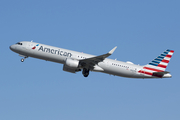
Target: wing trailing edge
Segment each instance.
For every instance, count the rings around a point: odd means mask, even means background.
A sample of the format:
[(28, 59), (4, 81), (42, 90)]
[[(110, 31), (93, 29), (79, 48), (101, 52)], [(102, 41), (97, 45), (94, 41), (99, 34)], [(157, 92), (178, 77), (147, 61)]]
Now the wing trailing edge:
[(80, 60), (80, 64), (84, 66), (86, 66), (94, 68), (95, 65), (102, 61), (106, 58), (113, 54), (113, 53), (117, 47), (118, 46), (115, 47), (107, 53), (105, 54), (93, 57)]

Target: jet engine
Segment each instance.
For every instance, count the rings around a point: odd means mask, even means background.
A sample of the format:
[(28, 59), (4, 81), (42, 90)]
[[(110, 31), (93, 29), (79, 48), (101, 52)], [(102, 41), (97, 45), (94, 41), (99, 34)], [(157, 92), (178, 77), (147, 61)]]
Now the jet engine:
[(79, 64), (79, 61), (78, 60), (70, 59), (67, 58), (65, 62), (65, 65), (72, 68), (78, 68)]
[(78, 60), (70, 59), (67, 58), (63, 67), (63, 70), (67, 72), (75, 73), (76, 72), (80, 71), (82, 70), (78, 68), (79, 66), (79, 61)]

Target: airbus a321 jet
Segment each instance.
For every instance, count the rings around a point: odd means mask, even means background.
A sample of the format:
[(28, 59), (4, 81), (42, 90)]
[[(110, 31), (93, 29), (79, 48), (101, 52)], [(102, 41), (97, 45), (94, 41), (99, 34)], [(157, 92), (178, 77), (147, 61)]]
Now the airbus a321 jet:
[(171, 76), (168, 71), (165, 71), (166, 68), (174, 52), (174, 51), (168, 49), (161, 54), (156, 58), (149, 63), (149, 64), (142, 66), (136, 65), (131, 62), (124, 62), (110, 59), (106, 58), (108, 57), (114, 52), (117, 47), (115, 47), (107, 53), (102, 55), (96, 56), (79, 52), (74, 51), (56, 47), (51, 46), (34, 42), (22, 41), (10, 46), (10, 49), (15, 52), (22, 56), (21, 63), (22, 61), (23, 63), (26, 58), (31, 57), (59, 63), (64, 64), (63, 66), (63, 70), (69, 72), (74, 73), (78, 72), (82, 70), (82, 75), (83, 73), (84, 77), (88, 77), (90, 71), (100, 72), (105, 73), (112, 75), (131, 78), (170, 78)]

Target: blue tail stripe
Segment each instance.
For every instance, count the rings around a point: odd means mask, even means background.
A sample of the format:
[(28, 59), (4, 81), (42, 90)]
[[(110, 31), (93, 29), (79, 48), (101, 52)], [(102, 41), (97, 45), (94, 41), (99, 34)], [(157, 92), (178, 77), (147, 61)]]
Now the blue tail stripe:
[(150, 63), (148, 64), (151, 65), (158, 66), (158, 64)]
[(163, 52), (166, 54), (168, 54), (168, 52)]
[(156, 58), (164, 59), (164, 57), (159, 56)]
[(157, 64), (161, 63), (158, 61), (154, 61), (153, 59), (152, 63), (159, 63)]
[(157, 58), (153, 60), (159, 61), (162, 61), (164, 59), (159, 59)]
[(161, 54), (161, 56), (166, 56), (168, 54)]
[[(159, 64), (162, 62), (162, 59), (163, 61), (166, 56), (169, 57), (171, 56), (169, 55), (168, 55), (171, 50), (169, 49), (168, 49), (165, 51), (156, 58), (149, 63), (148, 65), (156, 66), (160, 65), (159, 66), (163, 68), (165, 67), (162, 65)], [(172, 54), (174, 52), (172, 49)], [(165, 60), (164, 62), (166, 62)]]

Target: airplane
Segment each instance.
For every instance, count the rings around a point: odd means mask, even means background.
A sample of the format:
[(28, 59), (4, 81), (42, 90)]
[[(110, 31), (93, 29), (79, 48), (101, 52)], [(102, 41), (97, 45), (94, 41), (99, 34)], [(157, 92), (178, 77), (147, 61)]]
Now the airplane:
[(100, 72), (105, 73), (116, 76), (131, 78), (144, 78), (142, 79), (149, 78), (171, 78), (172, 76), (169, 71), (165, 71), (168, 64), (174, 52), (174, 50), (172, 50), (168, 49), (161, 54), (156, 58), (149, 63), (149, 64), (142, 66), (134, 64), (133, 63), (128, 61), (124, 62), (106, 58), (109, 57), (114, 52), (117, 47), (115, 47), (107, 53), (98, 56), (87, 54), (80, 52), (70, 50), (51, 46), (34, 42), (32, 41), (24, 41), (11, 45), (10, 48), (11, 50), (17, 53), (22, 57), (21, 62), (25, 62), (24, 61), (26, 58), (31, 57), (49, 61), (63, 64), (63, 70), (67, 72), (74, 73), (81, 71), (84, 77), (88, 77), (90, 71)]

